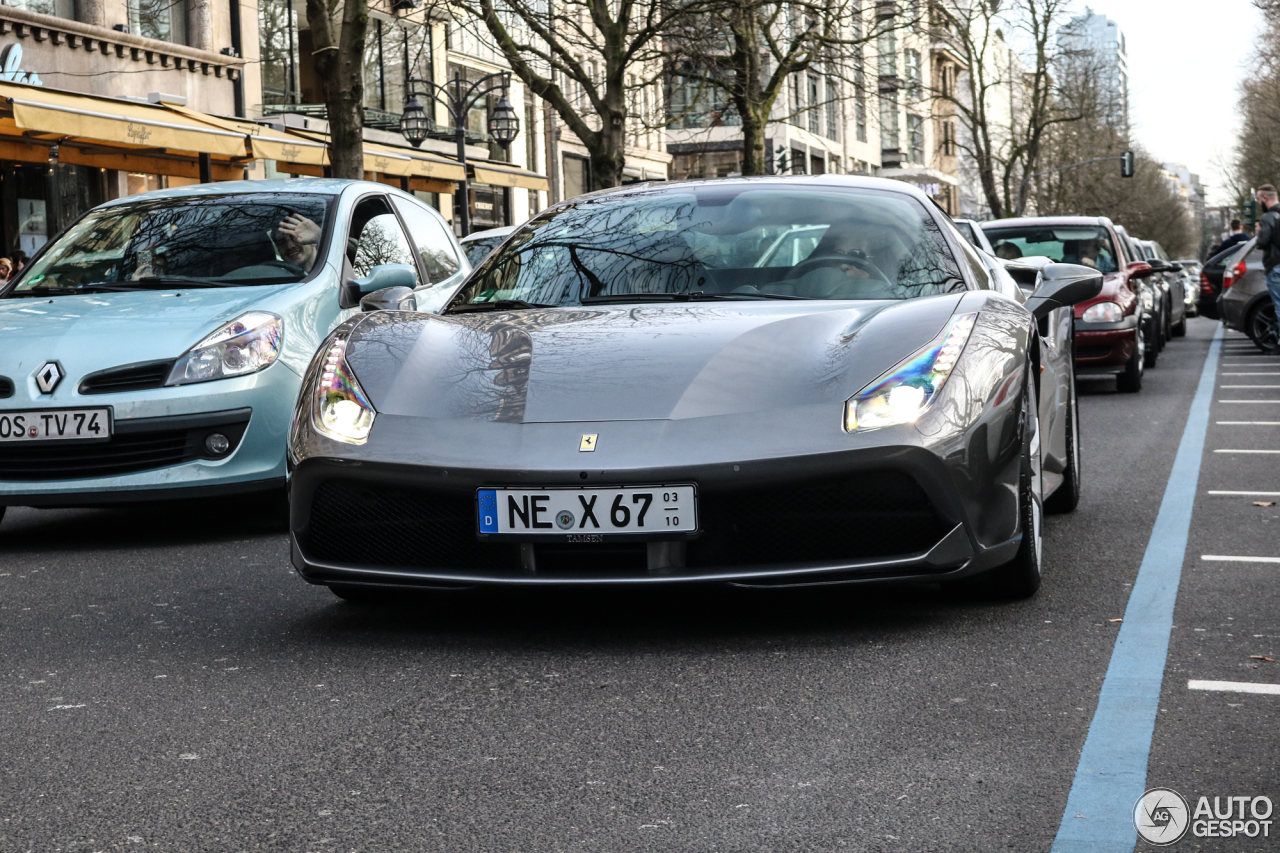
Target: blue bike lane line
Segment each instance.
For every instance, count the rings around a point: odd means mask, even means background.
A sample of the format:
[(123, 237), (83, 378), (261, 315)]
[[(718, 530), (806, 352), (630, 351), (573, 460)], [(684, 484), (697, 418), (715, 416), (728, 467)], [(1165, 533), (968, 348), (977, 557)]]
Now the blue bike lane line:
[(1220, 326), (1212, 339), (1157, 516), (1123, 618), (1051, 853), (1132, 853), (1138, 838), (1132, 818), (1133, 808), (1146, 789), (1149, 753), (1158, 709), (1174, 613), (1199, 478), (1223, 334)]

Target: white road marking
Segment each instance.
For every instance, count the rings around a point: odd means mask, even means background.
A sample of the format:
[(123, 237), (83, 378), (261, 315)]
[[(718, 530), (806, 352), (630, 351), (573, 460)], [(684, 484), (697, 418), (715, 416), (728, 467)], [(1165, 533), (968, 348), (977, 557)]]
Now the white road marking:
[(1280, 497), (1280, 492), (1270, 491), (1239, 491), (1217, 490), (1209, 490), (1207, 494), (1214, 495), (1237, 496)]
[(1218, 375), (1227, 376), (1280, 376), (1280, 372), (1222, 372)]
[(1276, 389), (1280, 388), (1280, 385), (1221, 385), (1220, 388), (1227, 389)]
[(1221, 399), (1217, 402), (1227, 404), (1280, 404), (1280, 400), (1225, 400)]
[(1280, 684), (1269, 684), (1241, 682), (1200, 680), (1188, 680), (1188, 689), (1193, 690), (1231, 692), (1280, 695)]
[(1217, 421), (1216, 425), (1257, 425), (1280, 426), (1280, 421)]
[(1215, 555), (1202, 555), (1200, 560), (1205, 561), (1239, 562), (1256, 563), (1273, 563), (1280, 564), (1280, 557), (1233, 556)]
[(1280, 454), (1280, 449), (1218, 449), (1213, 451), (1214, 453), (1227, 454)]

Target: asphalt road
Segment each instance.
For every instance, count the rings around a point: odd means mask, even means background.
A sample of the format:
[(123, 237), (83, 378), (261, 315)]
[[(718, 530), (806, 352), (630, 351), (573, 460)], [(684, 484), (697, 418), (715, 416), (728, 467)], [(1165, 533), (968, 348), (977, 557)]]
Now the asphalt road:
[[(1075, 514), (1048, 518), (1044, 586), (1033, 600), (1012, 604), (966, 599), (932, 587), (825, 589), (821, 591), (452, 594), (380, 609), (346, 604), (291, 574), (284, 533), (262, 506), (228, 501), (139, 510), (10, 510), (0, 537), (0, 851), (801, 851), (1048, 850), (1056, 833), (1119, 626), (1157, 512), (1215, 324), (1193, 319), (1189, 337), (1171, 342), (1140, 395), (1117, 395), (1108, 384), (1083, 386), (1084, 498)], [(1152, 754), (1150, 782), (1210, 795), (1264, 793), (1280, 802), (1276, 726), (1280, 697), (1187, 691), (1189, 678), (1280, 682), (1280, 665), (1249, 658), (1280, 652), (1278, 565), (1201, 563), (1200, 554), (1279, 554), (1280, 511), (1244, 499), (1206, 496), (1197, 504)], [(1277, 427), (1229, 433), (1215, 410), (1200, 489), (1280, 489), (1280, 459), (1211, 454), (1209, 448), (1280, 446)], [(1271, 849), (1219, 841), (1192, 850)]]

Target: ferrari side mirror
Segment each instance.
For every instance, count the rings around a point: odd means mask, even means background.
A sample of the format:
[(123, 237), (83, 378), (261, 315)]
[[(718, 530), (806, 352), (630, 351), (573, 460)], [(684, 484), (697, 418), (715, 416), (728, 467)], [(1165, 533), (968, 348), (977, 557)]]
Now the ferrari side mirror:
[(1055, 309), (1072, 305), (1093, 298), (1101, 292), (1103, 285), (1103, 274), (1098, 270), (1081, 265), (1055, 263), (1044, 266), (1041, 271), (1039, 285), (1023, 306), (1039, 320)]
[(362, 312), (370, 312), (382, 310), (402, 310), (411, 311), (416, 310), (416, 302), (413, 289), (405, 286), (393, 286), (376, 291), (363, 297), (360, 302)]

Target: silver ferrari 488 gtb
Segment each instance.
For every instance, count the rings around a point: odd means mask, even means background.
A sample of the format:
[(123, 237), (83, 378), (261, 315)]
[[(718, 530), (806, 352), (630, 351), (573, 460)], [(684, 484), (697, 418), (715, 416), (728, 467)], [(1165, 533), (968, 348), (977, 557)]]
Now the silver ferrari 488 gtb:
[[(373, 310), (346, 321), (319, 347), (296, 407), (289, 445), (292, 561), (304, 578), (351, 600), (381, 596), (397, 588), (495, 585), (728, 583), (759, 586), (899, 580), (973, 581), (1000, 596), (1028, 597), (1040, 586), (1043, 511), (1074, 509), (1080, 493), (1080, 441), (1072, 363), (1072, 303), (1095, 296), (1103, 281), (1095, 269), (1024, 259), (1012, 267), (972, 246), (928, 197), (908, 184), (878, 179), (823, 175), (640, 185), (570, 199), (529, 220), (475, 270), (439, 315), (397, 310)], [(393, 293), (370, 306), (399, 304)]]

